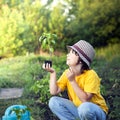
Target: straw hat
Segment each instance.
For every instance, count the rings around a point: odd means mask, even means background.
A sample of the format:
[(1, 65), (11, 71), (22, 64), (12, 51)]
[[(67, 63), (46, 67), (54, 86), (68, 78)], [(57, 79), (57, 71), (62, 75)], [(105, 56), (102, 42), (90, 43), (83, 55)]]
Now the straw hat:
[(72, 46), (67, 46), (67, 48), (70, 48), (76, 51), (80, 57), (88, 66), (89, 68), (90, 66), (90, 65), (92, 62), (95, 55), (95, 51), (92, 45), (84, 40), (81, 40), (79, 41)]

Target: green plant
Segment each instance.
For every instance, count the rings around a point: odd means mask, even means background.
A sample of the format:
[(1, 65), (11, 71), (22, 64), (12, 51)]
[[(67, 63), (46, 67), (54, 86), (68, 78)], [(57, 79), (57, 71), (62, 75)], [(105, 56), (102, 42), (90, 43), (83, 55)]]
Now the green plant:
[(42, 79), (38, 81), (37, 80), (31, 88), (31, 90), (35, 92), (35, 94), (39, 96), (38, 101), (38, 102), (42, 103), (47, 104), (49, 99), (51, 96), (49, 90), (49, 82), (47, 78), (46, 79)]
[(56, 34), (48, 33), (44, 33), (40, 36), (39, 41), (41, 45), (41, 49), (42, 49), (50, 53), (51, 56), (54, 51), (54, 47), (56, 43), (57, 37), (57, 35)]
[(23, 109), (22, 107), (22, 109), (14, 108), (10, 111), (13, 112), (15, 112), (17, 117), (17, 120), (21, 120), (22, 115), (28, 111), (30, 111), (30, 108), (26, 107), (26, 108)]

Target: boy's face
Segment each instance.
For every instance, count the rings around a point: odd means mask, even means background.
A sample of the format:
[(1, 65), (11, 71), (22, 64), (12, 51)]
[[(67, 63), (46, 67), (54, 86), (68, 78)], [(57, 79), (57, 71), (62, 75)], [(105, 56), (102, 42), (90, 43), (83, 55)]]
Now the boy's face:
[(79, 56), (77, 52), (72, 49), (71, 48), (68, 54), (67, 53), (67, 57), (66, 64), (69, 66), (76, 66), (77, 65), (79, 60)]

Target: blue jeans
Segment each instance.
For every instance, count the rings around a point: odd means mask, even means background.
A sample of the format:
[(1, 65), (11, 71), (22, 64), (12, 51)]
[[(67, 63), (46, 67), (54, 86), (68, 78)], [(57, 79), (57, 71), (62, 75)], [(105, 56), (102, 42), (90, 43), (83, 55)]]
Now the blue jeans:
[(89, 102), (85, 102), (83, 103), (78, 107), (75, 106), (70, 100), (63, 98), (55, 96), (53, 98), (52, 96), (49, 102), (49, 107), (54, 114), (61, 120), (106, 120), (106, 115), (104, 111), (97, 105), (93, 103)]

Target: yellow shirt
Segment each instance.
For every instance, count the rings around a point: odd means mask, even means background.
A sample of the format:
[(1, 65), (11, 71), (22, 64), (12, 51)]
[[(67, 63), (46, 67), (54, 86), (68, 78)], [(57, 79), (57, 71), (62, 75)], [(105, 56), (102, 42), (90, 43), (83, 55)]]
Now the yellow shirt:
[[(75, 79), (79, 86), (82, 90), (89, 93), (93, 93), (94, 94), (91, 100), (89, 101), (96, 104), (102, 108), (107, 114), (108, 112), (108, 108), (103, 97), (101, 96), (100, 91), (100, 79), (94, 70), (88, 70), (86, 71), (82, 74), (78, 76), (75, 77)], [(57, 82), (58, 85), (61, 89), (63, 92), (66, 88), (67, 89), (69, 98), (76, 106), (79, 106), (82, 102), (80, 100), (77, 96), (72, 87), (66, 75), (67, 70), (64, 71), (64, 72)]]

